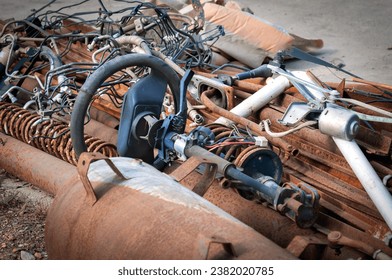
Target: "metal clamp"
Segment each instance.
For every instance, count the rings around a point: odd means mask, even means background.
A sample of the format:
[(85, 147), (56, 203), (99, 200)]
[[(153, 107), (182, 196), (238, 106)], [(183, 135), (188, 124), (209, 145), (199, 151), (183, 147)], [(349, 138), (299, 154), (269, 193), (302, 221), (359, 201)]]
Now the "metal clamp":
[(197, 243), (196, 242), (197, 248), (195, 254), (195, 259), (206, 259), (204, 260), (210, 259), (210, 251), (211, 251), (214, 244), (221, 245), (220, 251), (223, 249), (224, 252), (230, 256), (234, 258), (238, 256), (235, 251), (233, 244), (221, 238), (213, 236), (212, 237), (200, 236)]
[(114, 172), (118, 176), (122, 179), (126, 180), (130, 178), (125, 177), (109, 158), (99, 153), (89, 153), (85, 152), (80, 155), (78, 162), (77, 168), (80, 179), (81, 180), (86, 191), (86, 198), (89, 204), (92, 206), (96, 203), (98, 199), (95, 192), (93, 187), (88, 177), (88, 173), (90, 166), (90, 164), (96, 161), (104, 160)]

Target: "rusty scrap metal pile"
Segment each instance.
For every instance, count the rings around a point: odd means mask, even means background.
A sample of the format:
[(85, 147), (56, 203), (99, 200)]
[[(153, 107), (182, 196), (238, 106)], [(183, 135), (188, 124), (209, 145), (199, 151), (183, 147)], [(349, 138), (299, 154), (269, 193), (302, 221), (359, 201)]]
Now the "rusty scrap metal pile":
[[(56, 10), (44, 7), (25, 19), (2, 21), (0, 39), (0, 167), (54, 195), (55, 199), (48, 213), (46, 225), (46, 246), (50, 258), (59, 259), (311, 259), (390, 259), (392, 255), (392, 198), (391, 194), (392, 86), (363, 80), (354, 76), (337, 83), (322, 82), (309, 71), (291, 71), (284, 66), (286, 58), (295, 57), (337, 68), (308, 54), (309, 50), (322, 47), (322, 40), (308, 40), (286, 32), (242, 11), (234, 1), (201, 4), (198, 0), (177, 9), (159, 3), (126, 1), (122, 10), (110, 11), (99, 0), (95, 11), (84, 10), (83, 2)], [(68, 13), (68, 9), (76, 6), (80, 12)]]

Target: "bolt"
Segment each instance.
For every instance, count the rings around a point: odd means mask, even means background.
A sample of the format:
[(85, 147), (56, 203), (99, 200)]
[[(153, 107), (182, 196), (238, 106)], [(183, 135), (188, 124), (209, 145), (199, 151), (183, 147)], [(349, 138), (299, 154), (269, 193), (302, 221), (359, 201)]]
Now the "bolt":
[(349, 135), (354, 136), (358, 133), (359, 127), (359, 125), (357, 121), (355, 121), (351, 123), (349, 129)]
[(337, 242), (342, 236), (341, 232), (337, 231), (331, 231), (328, 235), (328, 240), (331, 242)]

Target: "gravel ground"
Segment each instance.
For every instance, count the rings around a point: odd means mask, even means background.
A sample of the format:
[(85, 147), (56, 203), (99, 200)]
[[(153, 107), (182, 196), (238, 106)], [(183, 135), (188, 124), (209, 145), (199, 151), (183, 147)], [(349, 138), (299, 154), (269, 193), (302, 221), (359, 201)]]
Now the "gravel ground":
[(7, 260), (19, 259), (28, 260), (38, 260), (47, 259), (47, 254), (45, 250), (44, 237), (45, 218), (49, 203), (51, 198), (40, 191), (34, 188), (31, 184), (24, 182), (0, 169), (0, 260)]

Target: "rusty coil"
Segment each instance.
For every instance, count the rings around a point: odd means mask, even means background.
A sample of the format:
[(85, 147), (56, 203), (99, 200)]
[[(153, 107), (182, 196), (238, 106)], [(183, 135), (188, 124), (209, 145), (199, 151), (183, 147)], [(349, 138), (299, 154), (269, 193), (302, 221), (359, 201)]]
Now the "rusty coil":
[[(243, 172), (248, 175), (257, 177), (263, 175), (271, 177), (278, 183), (280, 183), (282, 177), (283, 167), (278, 155), (273, 152), (270, 148), (257, 145), (246, 141), (242, 142), (238, 142), (235, 138), (232, 137), (233, 133), (232, 128), (219, 124), (213, 123), (208, 125), (207, 125), (215, 135), (215, 141), (220, 141), (220, 145), (215, 146), (214, 149), (210, 149), (210, 151), (223, 158), (233, 163), (237, 166), (243, 169)], [(222, 180), (220, 183), (224, 188), (227, 183), (227, 180)]]
[[(77, 158), (73, 148), (70, 132), (68, 124), (50, 119), (44, 119), (39, 115), (34, 112), (29, 111), (11, 103), (0, 102), (0, 131), (47, 153), (57, 157), (73, 165), (77, 165)], [(118, 156), (116, 146), (112, 144), (103, 141), (95, 137), (84, 135), (85, 141), (89, 152), (98, 152), (108, 157), (113, 157)]]
[[(249, 147), (250, 144), (240, 144), (242, 143), (234, 144), (229, 143), (236, 140), (230, 137), (233, 133), (233, 129), (226, 126), (219, 124), (213, 123), (206, 126), (211, 129), (211, 130), (215, 136), (215, 141), (219, 141), (223, 139), (223, 138), (227, 138), (220, 143), (224, 144), (222, 146), (210, 151), (217, 155), (222, 156), (227, 160), (233, 162), (238, 158), (242, 158), (242, 152)], [(225, 144), (231, 144), (226, 146)], [(255, 147), (252, 144), (251, 147)]]

